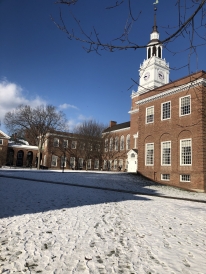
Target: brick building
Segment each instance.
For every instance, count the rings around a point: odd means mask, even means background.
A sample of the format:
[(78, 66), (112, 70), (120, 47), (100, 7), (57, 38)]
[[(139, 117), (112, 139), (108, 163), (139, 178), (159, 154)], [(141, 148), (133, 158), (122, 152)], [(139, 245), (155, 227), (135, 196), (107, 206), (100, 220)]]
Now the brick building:
[[(162, 57), (163, 48), (159, 40), (159, 35), (155, 22), (146, 53), (146, 59), (140, 67), (139, 71), (140, 77), (139, 86), (137, 92), (132, 92), (131, 99), (130, 122), (119, 124), (112, 122), (109, 127), (103, 133), (104, 136), (108, 135), (105, 141), (105, 151), (116, 149), (123, 152), (121, 155), (116, 154), (110, 161), (110, 165), (116, 161), (118, 166), (120, 159), (123, 166), (123, 168), (130, 172), (139, 172), (143, 175), (151, 179), (161, 183), (165, 183), (187, 189), (192, 189), (202, 191), (206, 191), (206, 122), (206, 72), (201, 71), (169, 83), (169, 64)], [(117, 141), (112, 147), (110, 144), (115, 137)]]
[(43, 158), (41, 162), (43, 166), (46, 166), (53, 169), (78, 169), (99, 170), (102, 165), (102, 138), (92, 137), (88, 136), (84, 136), (77, 134), (62, 132), (56, 132), (47, 134), (47, 139), (43, 147), (42, 154), (41, 158)]
[(0, 167), (5, 164), (6, 160), (7, 151), (8, 147), (8, 141), (10, 138), (9, 136), (2, 131), (0, 129)]

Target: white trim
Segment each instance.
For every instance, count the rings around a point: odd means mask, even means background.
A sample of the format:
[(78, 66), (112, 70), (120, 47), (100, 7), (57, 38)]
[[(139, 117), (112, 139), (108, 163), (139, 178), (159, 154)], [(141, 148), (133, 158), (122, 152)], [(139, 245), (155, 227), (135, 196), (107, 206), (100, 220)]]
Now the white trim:
[(168, 90), (164, 92), (159, 91), (161, 92), (160, 93), (135, 102), (138, 105), (140, 105), (160, 99), (167, 96), (181, 92), (190, 89), (188, 88), (193, 88), (197, 86), (197, 85), (201, 85), (201, 84), (205, 86), (206, 84), (206, 79), (204, 78), (200, 78), (200, 79), (190, 82), (184, 85), (179, 86)]
[[(192, 166), (192, 138), (187, 138), (185, 139), (180, 139), (180, 166)], [(185, 140), (190, 140), (191, 142), (191, 164), (183, 164), (182, 161), (182, 141), (187, 141)]]
[[(171, 119), (171, 101), (168, 101), (161, 103), (161, 121), (163, 121)], [(163, 105), (168, 103), (169, 103), (170, 103), (170, 117), (168, 118), (164, 118), (163, 120)]]
[(139, 112), (139, 108), (137, 109), (128, 111), (129, 114), (133, 114)]
[[(185, 95), (187, 96), (180, 97), (179, 100), (179, 117), (183, 117), (189, 115), (191, 115), (191, 95)], [(186, 114), (183, 114), (182, 116), (181, 111), (181, 99), (185, 98), (186, 97), (190, 97), (190, 113)]]

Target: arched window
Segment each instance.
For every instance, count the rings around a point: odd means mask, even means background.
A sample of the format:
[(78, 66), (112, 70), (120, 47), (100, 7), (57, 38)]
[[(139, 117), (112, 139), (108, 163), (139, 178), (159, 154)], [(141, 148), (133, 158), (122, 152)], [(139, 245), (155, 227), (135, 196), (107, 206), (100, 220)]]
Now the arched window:
[(161, 58), (161, 47), (159, 45), (158, 50), (158, 57)]
[(110, 145), (109, 148), (111, 152), (113, 149), (113, 138), (110, 138)]
[(119, 138), (117, 137), (115, 137), (115, 150), (118, 151), (119, 142)]
[(108, 149), (108, 139), (105, 139), (105, 150), (107, 153)]
[(129, 150), (130, 148), (130, 135), (127, 135), (126, 144), (126, 149)]
[(148, 60), (151, 56), (151, 48), (149, 48), (148, 51)]
[(153, 46), (152, 52), (152, 56), (156, 56), (156, 46)]
[(124, 136), (121, 136), (120, 141), (120, 150), (123, 150), (124, 148)]

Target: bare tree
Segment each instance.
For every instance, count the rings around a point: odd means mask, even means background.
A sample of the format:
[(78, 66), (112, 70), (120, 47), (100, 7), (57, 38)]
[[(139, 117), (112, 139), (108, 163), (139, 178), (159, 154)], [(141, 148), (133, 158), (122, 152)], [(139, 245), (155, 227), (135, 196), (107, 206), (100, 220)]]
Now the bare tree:
[[(125, 10), (127, 10), (128, 17), (126, 18), (124, 27), (121, 34), (108, 41), (103, 41), (101, 34), (94, 26), (91, 31), (87, 32), (84, 28), (80, 18), (75, 16), (72, 10), (74, 7), (77, 12), (81, 7), (81, 1), (77, 0), (58, 0), (56, 3), (69, 8), (71, 16), (75, 23), (75, 27), (68, 27), (64, 16), (60, 9), (60, 21), (59, 23), (52, 18), (52, 19), (58, 28), (65, 33), (70, 40), (75, 40), (84, 44), (85, 45), (84, 49), (88, 52), (96, 52), (99, 54), (101, 50), (104, 50), (112, 52), (119, 50), (146, 48), (148, 44), (142, 44), (142, 40), (132, 40), (129, 38), (132, 37), (133, 31), (141, 27), (141, 20), (148, 11), (149, 4), (148, 0), (147, 10), (143, 10), (139, 8), (140, 4), (138, 4), (136, 0), (113, 0), (110, 5), (104, 8), (109, 12), (116, 12), (116, 16), (119, 7), (125, 5)], [(196, 49), (198, 46), (202, 46), (206, 44), (206, 34), (205, 30), (206, 22), (206, 0), (178, 0), (173, 1), (177, 11), (177, 13), (174, 19), (173, 25), (163, 26), (165, 38), (156, 44), (162, 43), (174, 54), (178, 53), (169, 48), (170, 43), (173, 44), (174, 40), (180, 37), (187, 38), (187, 44), (185, 41), (185, 49), (180, 51), (188, 51), (189, 59), (192, 54), (197, 54)], [(154, 4), (155, 13), (157, 9), (157, 3), (162, 1), (157, 1), (151, 0), (151, 5)], [(139, 36), (135, 36), (135, 39), (139, 39)], [(199, 38), (197, 44), (195, 38)], [(96, 22), (92, 22), (93, 26)], [(92, 20), (90, 17), (88, 20)]]
[(93, 159), (93, 161), (96, 157), (101, 163), (102, 147), (102, 132), (106, 127), (105, 125), (94, 120), (86, 120), (79, 126), (74, 129), (74, 132), (79, 135), (78, 142), (81, 149), (81, 155), (83, 155), (87, 170), (87, 164), (89, 159)]
[(13, 111), (7, 112), (5, 115), (4, 122), (7, 128), (10, 133), (14, 132), (21, 136), (23, 132), (27, 137), (30, 140), (36, 145), (38, 146), (38, 163), (37, 168), (40, 169), (40, 158), (42, 147), (45, 142), (47, 138), (47, 133), (52, 131), (59, 130), (63, 131), (67, 130), (67, 121), (63, 112), (56, 111), (56, 107), (49, 105), (45, 106), (43, 105), (33, 108), (27, 105), (25, 106), (22, 105), (18, 107)]

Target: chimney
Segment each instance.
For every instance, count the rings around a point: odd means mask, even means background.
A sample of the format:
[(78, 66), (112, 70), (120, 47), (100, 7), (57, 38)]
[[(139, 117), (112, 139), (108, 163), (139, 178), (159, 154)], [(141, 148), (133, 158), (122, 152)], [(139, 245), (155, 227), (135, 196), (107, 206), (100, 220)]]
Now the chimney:
[(110, 127), (112, 127), (116, 125), (118, 123), (115, 121), (110, 121), (109, 126)]

